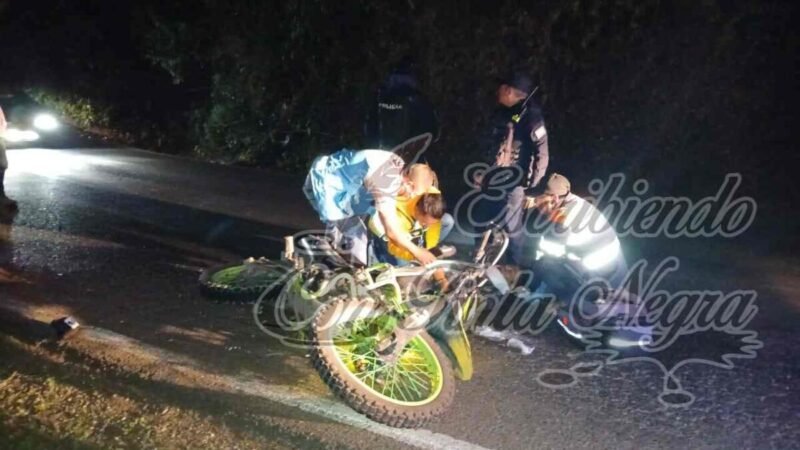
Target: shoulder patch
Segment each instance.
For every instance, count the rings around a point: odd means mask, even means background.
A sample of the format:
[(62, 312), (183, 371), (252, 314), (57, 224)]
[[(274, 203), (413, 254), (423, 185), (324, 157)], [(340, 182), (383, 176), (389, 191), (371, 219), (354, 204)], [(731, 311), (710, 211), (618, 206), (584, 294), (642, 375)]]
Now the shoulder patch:
[(547, 134), (545, 127), (545, 126), (542, 125), (535, 130), (534, 133), (537, 139), (541, 139), (545, 137)]
[(381, 102), (377, 105), (382, 109), (393, 110), (398, 110), (403, 109), (403, 105), (402, 104), (392, 103), (387, 103)]

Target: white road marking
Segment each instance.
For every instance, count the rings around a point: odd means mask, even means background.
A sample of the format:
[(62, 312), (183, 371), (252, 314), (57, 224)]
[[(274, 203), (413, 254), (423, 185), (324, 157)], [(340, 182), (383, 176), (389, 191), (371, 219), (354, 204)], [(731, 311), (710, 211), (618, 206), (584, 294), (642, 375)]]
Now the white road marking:
[[(346, 405), (330, 399), (316, 397), (312, 394), (286, 385), (267, 384), (256, 379), (238, 376), (216, 375), (219, 380), (230, 389), (292, 407), (389, 438), (407, 445), (423, 449), (438, 450), (462, 449), (469, 450), (489, 450), (484, 447), (454, 438), (450, 436), (422, 429), (399, 429), (376, 423), (350, 409)], [(115, 351), (127, 351), (139, 356), (144, 356), (165, 363), (182, 372), (202, 371), (202, 364), (189, 357), (164, 350), (141, 342), (137, 340), (105, 329), (93, 327), (85, 327), (80, 334), (80, 339), (92, 340), (105, 344), (114, 344)]]

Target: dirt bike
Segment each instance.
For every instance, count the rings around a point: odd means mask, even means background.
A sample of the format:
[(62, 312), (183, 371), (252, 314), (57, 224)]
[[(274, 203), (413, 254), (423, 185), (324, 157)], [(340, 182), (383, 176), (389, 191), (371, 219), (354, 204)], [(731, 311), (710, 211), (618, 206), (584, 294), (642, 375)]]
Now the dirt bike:
[(281, 260), (254, 259), (210, 269), (201, 275), (201, 283), (208, 293), (224, 294), (228, 297), (248, 301), (259, 288), (262, 293), (253, 306), (253, 314), (260, 329), (293, 345), (303, 345), (309, 350), (313, 365), (332, 392), (352, 408), (378, 422), (397, 427), (420, 427), (445, 412), (454, 398), (456, 379), (469, 380), (473, 373), (471, 349), (466, 330), (487, 280), (485, 274), (493, 267), (508, 245), (506, 235), (487, 233), (472, 263), (448, 259), (456, 253), (454, 247), (442, 246), (432, 250), (439, 260), (426, 267), (415, 265), (396, 267), (381, 263), (366, 267), (349, 263), (324, 235), (311, 233), (287, 238)]
[[(251, 260), (207, 274), (204, 279), (221, 281), (257, 275), (251, 284), (239, 289), (240, 293), (259, 285), (263, 293), (253, 307), (253, 315), (262, 330), (291, 344), (300, 344), (309, 349), (314, 367), (333, 393), (355, 410), (378, 422), (397, 427), (420, 427), (445, 412), (454, 398), (456, 380), (469, 380), (473, 373), (471, 347), (466, 332), (476, 320), (488, 290), (507, 294), (511, 289), (508, 280), (498, 270), (497, 264), (507, 249), (509, 241), (507, 235), (496, 227), (484, 232), (471, 263), (447, 259), (455, 253), (449, 246), (438, 249), (440, 260), (426, 267), (418, 266), (396, 267), (386, 264), (378, 264), (367, 267), (350, 264), (324, 235), (311, 234), (287, 238), (281, 261)], [(441, 276), (444, 272), (447, 288), (442, 289)]]

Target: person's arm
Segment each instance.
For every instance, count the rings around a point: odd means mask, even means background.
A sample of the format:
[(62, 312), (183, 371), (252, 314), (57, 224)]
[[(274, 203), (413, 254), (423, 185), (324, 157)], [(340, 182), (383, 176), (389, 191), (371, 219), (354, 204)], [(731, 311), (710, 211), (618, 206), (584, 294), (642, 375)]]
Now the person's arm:
[(549, 194), (542, 194), (534, 196), (526, 196), (525, 200), (523, 203), (523, 209), (530, 209), (537, 208), (541, 204), (546, 201), (551, 201), (553, 196)]
[(530, 137), (533, 147), (533, 152), (528, 173), (529, 187), (536, 187), (544, 177), (549, 163), (549, 150), (548, 145), (547, 132), (544, 121), (540, 113), (532, 112)]
[(384, 202), (377, 206), (378, 217), (381, 222), (386, 233), (386, 237), (396, 245), (406, 250), (416, 259), (421, 263), (426, 265), (436, 261), (436, 258), (431, 252), (416, 245), (412, 241), (410, 235), (399, 227), (394, 203)]

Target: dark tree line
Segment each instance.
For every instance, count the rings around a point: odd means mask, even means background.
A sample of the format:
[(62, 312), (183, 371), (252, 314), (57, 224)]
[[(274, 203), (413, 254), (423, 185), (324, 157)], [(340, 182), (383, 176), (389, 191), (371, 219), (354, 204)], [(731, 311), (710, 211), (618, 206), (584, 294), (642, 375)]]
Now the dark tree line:
[(532, 1), (304, 0), (267, 1), (243, 0), (82, 0), (22, 0), (0, 3), (1, 81), (28, 89), (44, 101), (63, 109), (82, 125), (113, 129), (119, 137), (169, 151), (190, 151), (211, 160), (299, 169), (315, 154), (341, 146), (359, 146), (364, 109), (392, 63), (409, 54), (415, 59), (424, 90), (437, 106), (443, 126), (442, 138), (431, 151), (431, 160), (446, 178), (458, 180), (460, 167), (474, 159), (476, 138), (493, 103), (494, 77), (514, 66), (530, 68), (541, 86), (537, 94), (547, 116), (554, 169), (570, 174), (578, 186), (597, 176), (618, 172), (655, 181), (662, 193), (702, 191), (720, 183), (725, 172), (743, 172), (747, 190), (780, 206), (789, 204), (768, 196), (777, 189), (796, 191), (791, 180), (777, 176), (787, 164), (781, 155), (795, 155), (791, 129), (798, 119), (794, 105), (797, 50), (793, 1), (729, 1), (553, 0)]

